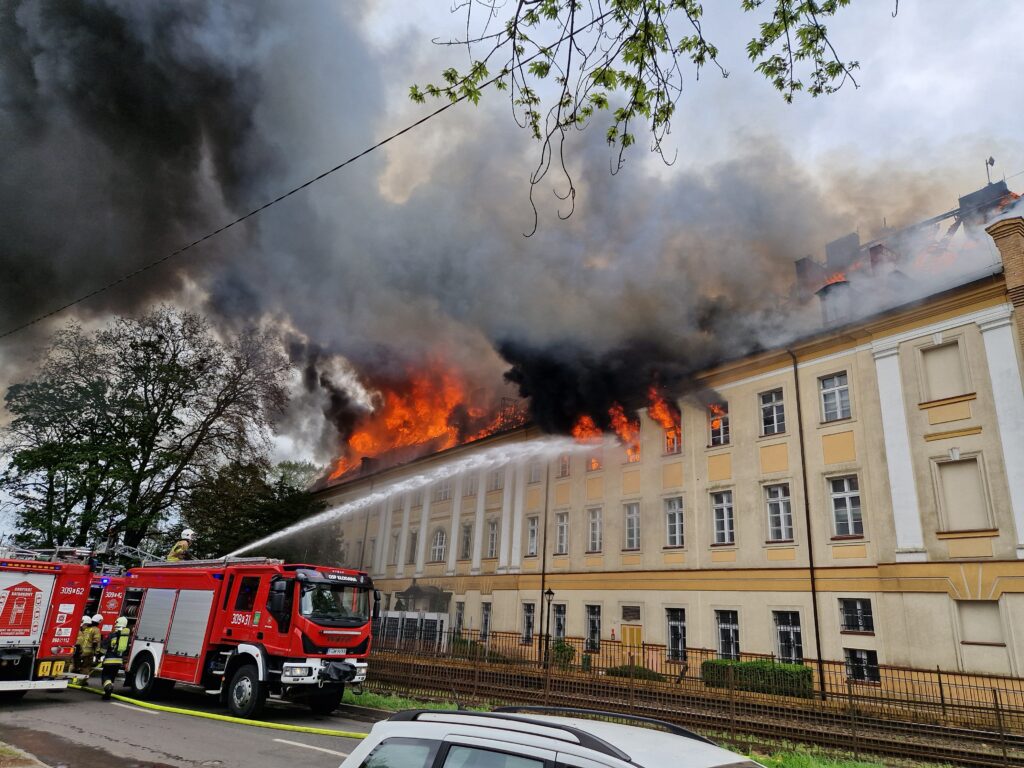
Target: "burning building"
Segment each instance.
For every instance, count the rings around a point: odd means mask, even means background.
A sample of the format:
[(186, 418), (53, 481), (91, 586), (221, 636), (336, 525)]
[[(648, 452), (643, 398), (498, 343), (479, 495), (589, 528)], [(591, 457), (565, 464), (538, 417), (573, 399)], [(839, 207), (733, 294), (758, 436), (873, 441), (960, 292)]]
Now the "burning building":
[[(351, 464), (317, 492), (330, 508), (355, 511), (337, 516), (341, 562), (368, 570), (395, 607), (430, 589), (433, 621), (459, 631), (512, 633), (529, 645), (542, 632), (580, 642), (589, 654), (622, 642), (660, 650), (663, 665), (684, 664), (689, 647), (726, 657), (757, 653), (800, 663), (804, 658), (845, 659), (853, 682), (872, 683), (882, 664), (1018, 675), (1024, 664), (1024, 637), (1010, 629), (1024, 620), (1024, 218), (1009, 216), (977, 230), (976, 246), (993, 254), (992, 268), (920, 281), (920, 296), (874, 310), (880, 294), (943, 262), (943, 249), (984, 211), (1000, 213), (1014, 197), (1003, 185), (991, 185), (940, 217), (863, 244), (855, 234), (829, 245), (825, 262), (798, 261), (798, 293), (823, 305), (825, 324), (812, 334), (701, 370), (688, 394), (669, 398), (654, 386), (633, 417), (629, 408), (579, 415), (572, 440), (555, 452), (515, 452), (544, 438), (534, 424), (515, 425), (464, 444), (444, 436), (437, 452), (393, 466)], [(927, 265), (908, 246), (926, 234), (933, 239)], [(543, 627), (545, 589), (552, 591), (548, 628)]]

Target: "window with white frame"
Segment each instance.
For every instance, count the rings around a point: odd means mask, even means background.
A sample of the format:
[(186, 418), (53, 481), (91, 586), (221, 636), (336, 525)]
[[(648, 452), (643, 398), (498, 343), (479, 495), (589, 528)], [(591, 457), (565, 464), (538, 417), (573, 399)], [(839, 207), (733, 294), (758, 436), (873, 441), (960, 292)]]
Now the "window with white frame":
[(587, 551), (593, 553), (602, 551), (602, 511), (600, 507), (588, 509), (588, 547)]
[(711, 497), (713, 517), (714, 544), (735, 544), (735, 528), (733, 508), (733, 494), (731, 490), (725, 490), (712, 493)]
[(718, 635), (718, 646), (719, 658), (738, 660), (740, 656), (740, 643), (739, 634), (738, 611), (734, 610), (716, 610), (715, 612)]
[(445, 501), (451, 498), (451, 479), (442, 479), (434, 486), (433, 497), (433, 501)]
[(488, 492), (503, 490), (504, 487), (505, 469), (497, 469), (492, 471), (488, 474), (487, 481), (487, 488)]
[(819, 381), (823, 418), (826, 422), (850, 418), (851, 412), (847, 372), (842, 372), (820, 378)]
[(542, 467), (540, 462), (534, 461), (529, 464), (528, 479), (528, 484), (537, 484), (541, 482), (542, 478)]
[(418, 530), (410, 530), (408, 537), (408, 546), (405, 563), (411, 565), (416, 563), (417, 558), (418, 536)]
[(849, 632), (874, 632), (873, 614), (871, 600), (866, 598), (840, 598), (839, 603), (841, 615), (841, 630)]
[(481, 610), (480, 639), (486, 639), (489, 634), (491, 622), (491, 602), (481, 602)]
[(857, 475), (830, 478), (829, 481), (836, 536), (863, 536), (863, 527), (859, 485)]
[(472, 558), (473, 535), (473, 525), (470, 523), (463, 523), (461, 527), (461, 531), (459, 553), (459, 559), (464, 560), (468, 560)]
[(527, 556), (536, 556), (538, 553), (539, 518), (535, 516), (531, 516), (527, 518)]
[(880, 673), (876, 651), (862, 649), (844, 648), (847, 676), (850, 680), (865, 682), (880, 682)]
[(686, 632), (685, 609), (679, 608), (666, 608), (667, 630), (667, 642), (666, 653), (668, 661), (686, 661)]
[(552, 635), (557, 640), (563, 640), (566, 635), (567, 609), (565, 603), (560, 603), (552, 605), (553, 615), (553, 628)]
[(535, 618), (535, 603), (522, 603), (521, 643), (528, 644), (533, 643)]
[(498, 545), (498, 521), (492, 520), (487, 523), (487, 540), (486, 557), (492, 559), (497, 557)]
[(712, 446), (721, 446), (729, 444), (730, 440), (730, 429), (728, 407), (728, 403), (709, 404), (709, 444)]
[(789, 483), (783, 483), (764, 486), (765, 499), (768, 521), (768, 541), (791, 541), (794, 535)]
[(762, 435), (772, 435), (784, 433), (786, 430), (783, 397), (783, 390), (781, 388), (760, 394), (760, 404)]
[(623, 505), (624, 517), (624, 544), (623, 548), (626, 550), (638, 550), (640, 547), (640, 506), (639, 502), (630, 502)]
[(664, 454), (677, 454), (681, 452), (681, 426), (678, 424), (664, 430)]
[(439, 528), (434, 531), (431, 543), (431, 554), (430, 558), (431, 562), (441, 562), (445, 560), (447, 539), (447, 535), (443, 529)]
[(478, 477), (476, 473), (465, 476), (463, 479), (463, 496), (468, 497), (477, 495), (478, 483)]
[(588, 472), (601, 470), (603, 467), (603, 451), (599, 448), (594, 448), (588, 455), (586, 461), (586, 468)]
[(664, 500), (664, 504), (666, 520), (666, 547), (684, 547), (684, 524), (683, 501), (682, 497), (669, 497)]
[(464, 626), (465, 610), (465, 605), (464, 601), (457, 601), (455, 604), (455, 609), (454, 624), (453, 626), (455, 634), (461, 634)]
[(562, 555), (568, 554), (569, 538), (569, 517), (568, 512), (558, 512), (555, 516), (555, 555)]
[(600, 650), (601, 632), (601, 605), (585, 605), (587, 625), (586, 626), (587, 631), (585, 643), (585, 650), (589, 652), (596, 652)]
[(773, 615), (777, 637), (777, 650), (779, 660), (785, 663), (802, 664), (803, 660), (802, 638), (799, 611), (773, 611)]
[(400, 556), (399, 548), (400, 538), (400, 533), (396, 531), (392, 533), (391, 540), (391, 544), (389, 556), (389, 564), (395, 566), (398, 564)]
[(558, 457), (557, 476), (559, 478), (565, 478), (570, 476), (571, 464), (571, 459), (569, 454), (562, 454)]

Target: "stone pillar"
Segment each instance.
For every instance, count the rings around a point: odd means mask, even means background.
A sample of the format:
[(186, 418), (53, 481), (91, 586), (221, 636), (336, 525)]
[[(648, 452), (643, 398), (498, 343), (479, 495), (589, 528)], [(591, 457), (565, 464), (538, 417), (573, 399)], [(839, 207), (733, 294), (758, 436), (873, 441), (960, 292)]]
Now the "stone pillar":
[(481, 470), (478, 478), (476, 511), (474, 523), (471, 574), (479, 574), (481, 570), (481, 565), (484, 534), (484, 518), (487, 482), (487, 469)]
[(403, 577), (405, 569), (407, 557), (408, 537), (410, 525), (412, 493), (405, 493), (404, 498), (402, 520), (399, 539), (396, 572), (396, 577)]
[(502, 510), (499, 535), (499, 553), (498, 572), (506, 572), (509, 565), (509, 556), (511, 540), (512, 497), (513, 491), (514, 465), (510, 462), (506, 467), (503, 488)]
[(928, 558), (924, 543), (916, 484), (913, 468), (901, 375), (899, 366), (898, 347), (896, 343), (875, 344), (873, 349), (879, 393), (891, 499), (896, 537), (896, 547), (895, 558), (897, 562), (923, 561)]
[(985, 229), (993, 239), (999, 251), (1003, 265), (1003, 271), (1008, 297), (1015, 311), (1018, 351), (1024, 355), (1024, 218), (1019, 216), (998, 221)]
[(423, 500), (420, 519), (418, 544), (417, 548), (415, 576), (420, 576), (424, 573), (426, 552), (428, 545), (428, 538), (432, 538), (432, 532), (428, 531), (431, 500), (431, 488), (428, 486), (422, 489)]
[(455, 575), (456, 566), (461, 529), (460, 523), (461, 509), (463, 494), (463, 474), (456, 475), (453, 491), (452, 507), (446, 569), (447, 575)]
[(522, 539), (523, 519), (527, 473), (527, 465), (521, 461), (515, 465), (515, 489), (511, 544), (511, 553), (509, 567), (510, 572), (520, 572), (522, 561)]

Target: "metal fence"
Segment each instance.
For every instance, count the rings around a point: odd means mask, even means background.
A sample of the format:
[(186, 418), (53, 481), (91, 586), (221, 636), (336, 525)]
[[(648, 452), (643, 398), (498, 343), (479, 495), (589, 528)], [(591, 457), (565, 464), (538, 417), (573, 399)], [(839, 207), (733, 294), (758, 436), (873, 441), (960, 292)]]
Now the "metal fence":
[(432, 626), (427, 631), (378, 633), (375, 637), (371, 678), (373, 687), (385, 690), (410, 691), (477, 701), (503, 701), (594, 706), (661, 717), (739, 740), (743, 737), (783, 738), (878, 754), (939, 758), (961, 765), (1024, 765), (1024, 683), (1021, 679), (899, 667), (803, 659), (801, 664), (783, 664), (768, 656), (740, 653), (737, 664), (719, 661), (717, 652), (707, 649), (667, 649), (662, 645), (568, 638), (543, 642), (541, 637), (502, 632), (438, 631)]

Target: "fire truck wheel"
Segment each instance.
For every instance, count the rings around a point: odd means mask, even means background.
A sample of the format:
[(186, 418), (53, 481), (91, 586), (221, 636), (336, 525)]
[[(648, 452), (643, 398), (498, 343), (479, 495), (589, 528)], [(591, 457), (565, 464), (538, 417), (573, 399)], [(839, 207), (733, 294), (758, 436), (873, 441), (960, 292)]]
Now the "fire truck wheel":
[(28, 691), (25, 690), (16, 690), (12, 691), (8, 691), (0, 692), (0, 703), (13, 703), (22, 699)]
[(266, 687), (259, 681), (258, 668), (254, 665), (248, 664), (240, 667), (233, 675), (228, 692), (228, 708), (232, 715), (243, 718), (252, 718), (258, 715), (262, 709), (267, 696)]
[(134, 695), (143, 699), (152, 698), (157, 695), (160, 681), (156, 678), (153, 660), (148, 654), (142, 654), (136, 660), (132, 667), (129, 678), (130, 687)]
[(328, 715), (338, 708), (342, 700), (343, 694), (343, 689), (337, 691), (321, 693), (310, 696), (307, 701), (309, 707), (312, 712), (317, 715)]

